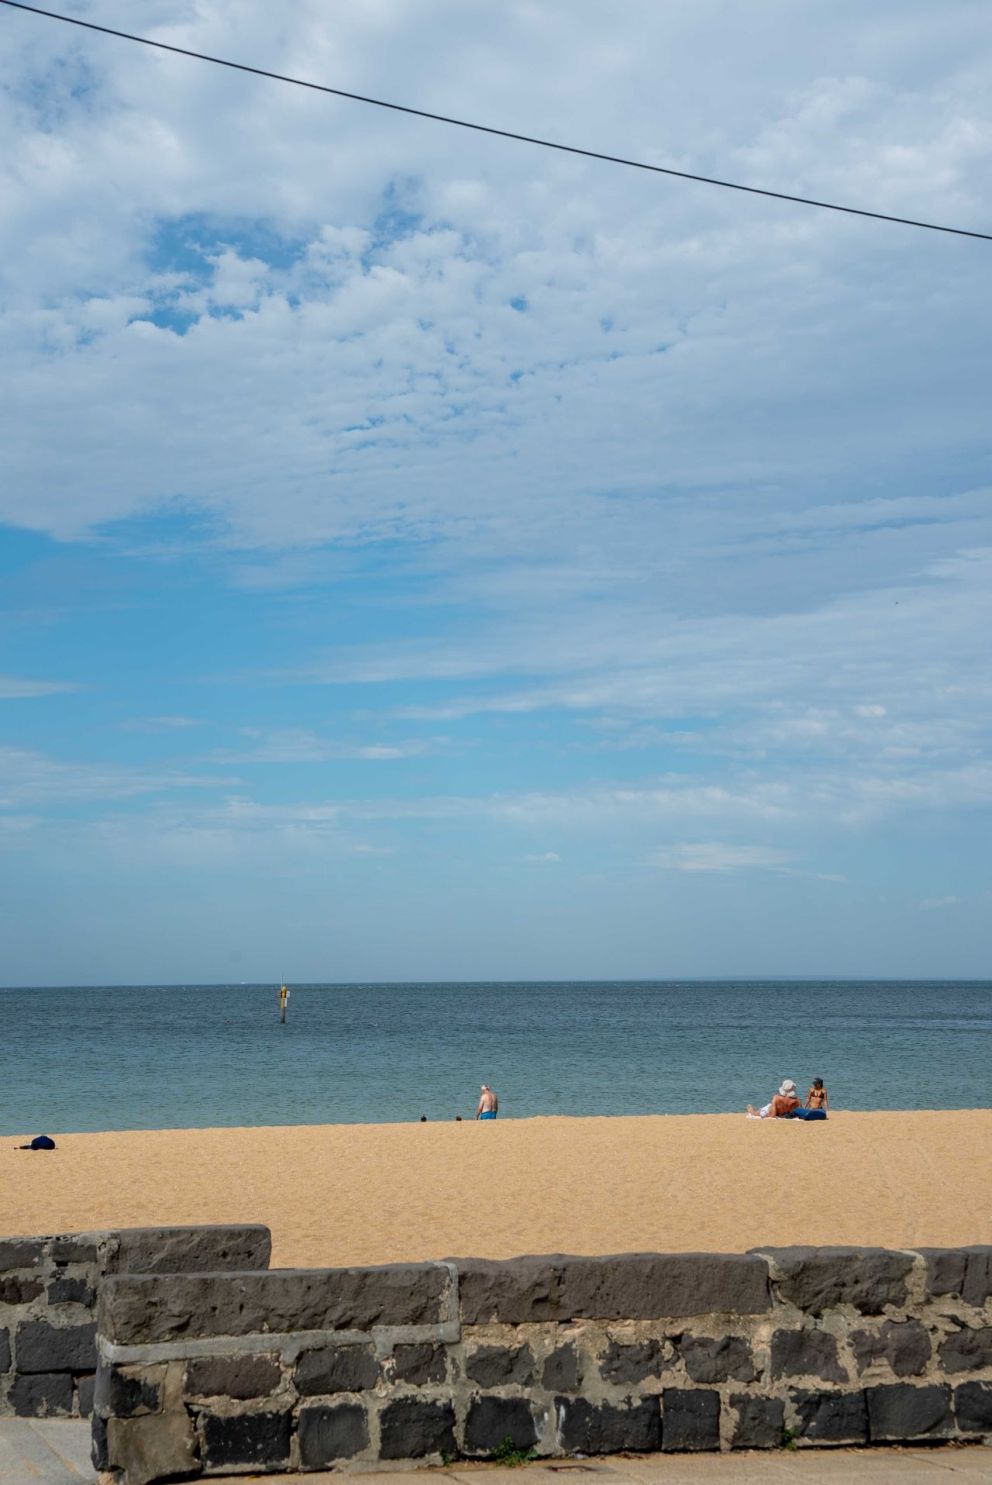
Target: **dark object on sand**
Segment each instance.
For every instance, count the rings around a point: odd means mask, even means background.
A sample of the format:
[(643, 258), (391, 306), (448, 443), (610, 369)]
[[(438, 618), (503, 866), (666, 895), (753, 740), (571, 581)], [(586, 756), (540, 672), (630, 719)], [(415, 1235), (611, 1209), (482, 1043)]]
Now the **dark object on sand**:
[(786, 1116), (806, 1122), (812, 1122), (826, 1120), (827, 1114), (825, 1110), (821, 1108), (801, 1108), (793, 1111), (791, 1115)]
[(54, 1140), (50, 1137), (46, 1135), (40, 1135), (33, 1138), (29, 1144), (23, 1145), (17, 1148), (28, 1150), (54, 1150), (56, 1147)]

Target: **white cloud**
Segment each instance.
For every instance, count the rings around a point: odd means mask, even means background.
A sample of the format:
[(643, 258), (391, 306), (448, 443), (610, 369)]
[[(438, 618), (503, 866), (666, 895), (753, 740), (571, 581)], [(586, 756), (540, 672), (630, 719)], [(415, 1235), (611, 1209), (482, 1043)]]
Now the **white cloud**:
[(959, 905), (963, 899), (954, 895), (948, 895), (941, 897), (927, 898), (920, 901), (918, 905), (922, 911), (936, 911)]
[(551, 851), (547, 851), (542, 853), (529, 853), (524, 856), (524, 861), (531, 864), (556, 864), (560, 863), (562, 858), (557, 852)]
[(793, 858), (789, 853), (775, 848), (758, 845), (738, 845), (727, 843), (712, 842), (708, 843), (686, 843), (660, 848), (649, 857), (650, 864), (666, 870), (690, 873), (725, 873), (749, 870), (781, 871), (788, 869)]
[(81, 687), (73, 683), (37, 680), (4, 675), (0, 675), (0, 700), (25, 699), (68, 693), (80, 690)]

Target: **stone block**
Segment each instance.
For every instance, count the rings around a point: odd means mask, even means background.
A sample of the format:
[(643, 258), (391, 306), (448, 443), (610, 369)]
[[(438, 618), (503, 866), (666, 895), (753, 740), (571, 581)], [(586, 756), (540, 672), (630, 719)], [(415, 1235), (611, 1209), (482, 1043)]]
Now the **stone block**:
[(749, 1342), (743, 1337), (728, 1336), (719, 1338), (695, 1337), (690, 1335), (681, 1337), (678, 1347), (691, 1380), (702, 1383), (711, 1383), (728, 1381), (751, 1382), (758, 1376)]
[(864, 1392), (830, 1392), (796, 1389), (790, 1395), (798, 1415), (798, 1435), (811, 1442), (824, 1443), (866, 1443), (868, 1433), (867, 1412)]
[(846, 1371), (839, 1362), (836, 1339), (828, 1333), (813, 1329), (778, 1330), (773, 1333), (771, 1345), (771, 1372), (773, 1378), (790, 1377), (816, 1377), (825, 1381), (847, 1383), (849, 1379)]
[(476, 1396), (470, 1403), (465, 1430), (465, 1452), (472, 1454), (493, 1454), (508, 1442), (515, 1450), (528, 1451), (537, 1443), (537, 1431), (529, 1403), (521, 1397)]
[(99, 1473), (109, 1470), (109, 1454), (107, 1420), (94, 1413), (91, 1424), (91, 1447), (90, 1456), (94, 1469)]
[(267, 1227), (255, 1224), (236, 1224), (123, 1229), (109, 1235), (103, 1256), (103, 1269), (108, 1274), (166, 1274), (267, 1269), (271, 1253), (271, 1234)]
[(374, 1387), (379, 1378), (379, 1364), (371, 1347), (358, 1345), (319, 1348), (303, 1352), (296, 1363), (295, 1382), (297, 1390), (303, 1396), (362, 1391)]
[(85, 1278), (60, 1276), (48, 1283), (47, 1302), (51, 1304), (76, 1303), (91, 1309), (95, 1301), (95, 1289)]
[(954, 1390), (954, 1406), (959, 1432), (968, 1435), (992, 1435), (992, 1384), (972, 1381), (960, 1384)]
[(875, 1331), (860, 1330), (853, 1333), (850, 1339), (859, 1373), (863, 1373), (871, 1364), (882, 1361), (887, 1363), (897, 1377), (920, 1375), (930, 1360), (932, 1350), (930, 1338), (925, 1326), (915, 1319), (903, 1322), (886, 1321)]
[(906, 1382), (867, 1388), (865, 1392), (871, 1442), (895, 1442), (946, 1437), (954, 1431), (951, 1409), (951, 1388), (946, 1386), (916, 1386)]
[(128, 1485), (144, 1485), (178, 1476), (185, 1476), (198, 1471), (198, 1450), (191, 1420), (184, 1410), (130, 1419), (111, 1418), (107, 1421), (105, 1455), (108, 1463), (103, 1467), (121, 1471)]
[(24, 1373), (36, 1373), (56, 1371), (95, 1371), (97, 1363), (95, 1340), (96, 1326), (92, 1323), (60, 1327), (43, 1320), (28, 1320), (17, 1326), (15, 1342), (16, 1371)]
[(10, 1333), (8, 1329), (4, 1328), (0, 1330), (0, 1374), (10, 1370), (11, 1362)]
[(38, 1278), (7, 1274), (0, 1274), (0, 1304), (17, 1306), (29, 1303), (42, 1293), (44, 1285)]
[(571, 1398), (559, 1397), (555, 1401), (559, 1443), (566, 1452), (591, 1455), (621, 1452), (653, 1452), (659, 1449), (662, 1436), (659, 1397), (653, 1396), (620, 1406), (609, 1404), (594, 1405), (582, 1397)]
[(205, 1413), (200, 1414), (200, 1426), (202, 1431), (204, 1464), (209, 1470), (235, 1466), (254, 1466), (264, 1468), (288, 1463), (289, 1456), (292, 1416), (288, 1410), (224, 1415)]
[(944, 1372), (951, 1373), (978, 1370), (992, 1365), (992, 1327), (964, 1328), (946, 1337), (938, 1347), (939, 1360)]
[(584, 1318), (637, 1320), (711, 1313), (742, 1314), (763, 1313), (770, 1303), (766, 1263), (755, 1255), (687, 1254), (629, 1254), (599, 1258), (559, 1256), (531, 1257), (506, 1261), (458, 1260), (461, 1318), (466, 1325), (497, 1321), (508, 1324)]
[(626, 1343), (611, 1340), (606, 1350), (599, 1359), (600, 1375), (604, 1381), (619, 1385), (639, 1383), (649, 1376), (657, 1376), (661, 1373), (664, 1343), (654, 1339), (647, 1339), (642, 1341)]
[(729, 1400), (737, 1415), (732, 1440), (732, 1447), (745, 1449), (756, 1448), (779, 1448), (783, 1441), (784, 1419), (784, 1402), (780, 1399), (748, 1394), (733, 1394)]
[(282, 1374), (277, 1358), (271, 1355), (232, 1355), (192, 1359), (186, 1365), (186, 1392), (196, 1396), (226, 1396), (239, 1400), (266, 1397), (278, 1387)]
[(534, 1358), (529, 1345), (515, 1347), (482, 1346), (469, 1353), (466, 1360), (466, 1374), (470, 1380), (485, 1388), (513, 1384), (528, 1385), (534, 1380)]
[(662, 1451), (669, 1452), (702, 1451), (720, 1449), (720, 1394), (714, 1390), (699, 1389), (667, 1388), (662, 1391)]
[(310, 1405), (300, 1410), (298, 1421), (298, 1432), (301, 1467), (305, 1470), (322, 1469), (341, 1459), (352, 1458), (369, 1447), (368, 1424), (364, 1408), (356, 1403), (343, 1403), (332, 1406)]
[(285, 1270), (226, 1274), (118, 1275), (103, 1280), (97, 1301), (101, 1335), (118, 1344), (148, 1344), (168, 1341), (243, 1335), (266, 1330), (272, 1333), (330, 1329), (368, 1331), (374, 1326), (427, 1325), (443, 1322), (449, 1273), (442, 1265), (426, 1263), (361, 1269)]
[(42, 1238), (12, 1238), (0, 1240), (0, 1272), (11, 1270), (32, 1269), (37, 1268), (42, 1264), (46, 1239)]
[(583, 1370), (582, 1359), (576, 1347), (569, 1342), (556, 1348), (545, 1360), (542, 1376), (542, 1385), (547, 1390), (565, 1393), (577, 1391), (581, 1387), (583, 1379)]
[(421, 1385), (444, 1382), (447, 1377), (447, 1358), (444, 1346), (431, 1343), (410, 1343), (396, 1345), (393, 1354), (395, 1380), (413, 1385)]
[(55, 1263), (77, 1263), (96, 1264), (99, 1260), (99, 1246), (101, 1242), (106, 1243), (109, 1235), (105, 1233), (85, 1233), (81, 1234), (66, 1234), (54, 1236), (50, 1241), (49, 1255)]
[(81, 1417), (90, 1417), (94, 1410), (95, 1374), (89, 1374), (76, 1378), (77, 1399), (76, 1410)]
[(22, 1374), (15, 1376), (9, 1391), (9, 1402), (15, 1415), (24, 1417), (67, 1416), (71, 1414), (73, 1399), (73, 1381), (70, 1373), (44, 1373)]
[(881, 1314), (886, 1305), (903, 1305), (907, 1296), (907, 1279), (914, 1262), (908, 1254), (879, 1248), (794, 1246), (759, 1250), (773, 1262), (776, 1273), (775, 1284), (782, 1298), (805, 1312), (818, 1315), (839, 1305), (851, 1305), (863, 1314)]
[(98, 1368), (94, 1392), (96, 1409), (104, 1417), (130, 1418), (160, 1412), (166, 1373), (165, 1365), (133, 1366), (121, 1366), (102, 1362)]
[(418, 1458), (441, 1454), (453, 1456), (458, 1452), (454, 1434), (455, 1413), (451, 1403), (427, 1400), (413, 1396), (394, 1399), (384, 1407), (380, 1416), (380, 1458), (386, 1460)]
[(975, 1245), (954, 1249), (922, 1248), (918, 1250), (926, 1262), (925, 1284), (927, 1298), (953, 1295), (961, 1298), (968, 1304), (981, 1307), (992, 1294), (992, 1246)]

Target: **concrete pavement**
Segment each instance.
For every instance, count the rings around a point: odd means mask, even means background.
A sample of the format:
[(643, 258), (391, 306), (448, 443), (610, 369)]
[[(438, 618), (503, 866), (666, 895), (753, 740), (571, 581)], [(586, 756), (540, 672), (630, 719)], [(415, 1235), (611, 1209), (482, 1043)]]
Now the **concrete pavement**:
[[(983, 1481), (992, 1485), (992, 1448), (977, 1445), (930, 1448), (818, 1449), (737, 1452), (728, 1454), (613, 1456), (604, 1460), (566, 1459), (537, 1462), (516, 1468), (481, 1464), (458, 1464), (447, 1469), (361, 1471), (361, 1485), (787, 1485), (842, 1485), (850, 1480), (872, 1485), (952, 1485)], [(89, 1424), (80, 1421), (1, 1419), (0, 1424), (0, 1485), (92, 1485), (96, 1477), (89, 1459)], [(237, 1477), (264, 1485), (341, 1485), (345, 1472), (300, 1474), (263, 1474)]]

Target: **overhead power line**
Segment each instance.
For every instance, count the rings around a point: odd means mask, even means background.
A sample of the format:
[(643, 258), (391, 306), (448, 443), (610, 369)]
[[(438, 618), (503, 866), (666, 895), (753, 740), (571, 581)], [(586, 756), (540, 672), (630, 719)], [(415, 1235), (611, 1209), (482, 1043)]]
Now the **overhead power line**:
[(819, 200), (683, 171), (441, 114), (313, 82), (156, 40), (13, 0), (0, 0), (0, 4), (16, 9), (167, 52), (329, 95), (452, 126), (599, 161), (806, 206), (954, 235), (992, 241), (992, 234), (888, 214), (863, 208)]

